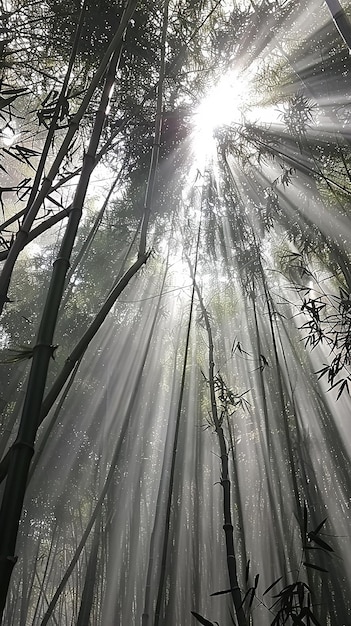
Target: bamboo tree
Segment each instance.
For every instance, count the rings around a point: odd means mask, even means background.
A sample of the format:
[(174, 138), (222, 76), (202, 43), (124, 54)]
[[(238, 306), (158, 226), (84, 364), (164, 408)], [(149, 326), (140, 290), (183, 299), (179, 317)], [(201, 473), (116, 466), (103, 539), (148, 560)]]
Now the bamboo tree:
[(156, 109), (154, 136), (154, 141), (152, 149), (147, 183), (144, 202), (143, 217), (140, 240), (139, 255), (144, 256), (146, 249), (146, 238), (151, 211), (152, 204), (159, 157), (162, 122), (163, 91), (166, 72), (166, 43), (168, 23), (168, 18), (169, 0), (165, 0), (163, 14), (163, 20), (161, 41), (160, 46), (161, 52), (159, 78), (157, 86)]
[(54, 265), (52, 277), (40, 325), (36, 344), (33, 351), (33, 361), (29, 377), (26, 396), (17, 438), (12, 450), (0, 513), (0, 620), (3, 613), (12, 570), (16, 560), (14, 554), (19, 522), (21, 514), (30, 463), (34, 450), (34, 445), (50, 359), (53, 353), (53, 336), (71, 254), (82, 212), (83, 204), (93, 165), (94, 159), (101, 133), (112, 86), (115, 79), (115, 73), (122, 45), (123, 32), (135, 7), (135, 2), (129, 2), (117, 33), (113, 40), (114, 49), (106, 78), (99, 109), (97, 113), (88, 151), (85, 157), (80, 181), (78, 185), (69, 219), (58, 257)]
[[(195, 281), (193, 278), (193, 284), (186, 337), (181, 379), (174, 434), (171, 462), (169, 474), (168, 492), (167, 499), (161, 555), (160, 574), (153, 626), (158, 626), (161, 619), (161, 612), (163, 599), (165, 590), (166, 572), (166, 568), (169, 546), (170, 524), (171, 517), (176, 463), (178, 442), (185, 384), (186, 378), (186, 372), (190, 341), (190, 334), (193, 315), (195, 288)], [(196, 276), (196, 272), (198, 260), (200, 229), (201, 223), (199, 224), (196, 252), (196, 256), (194, 266), (194, 276)], [(143, 619), (143, 626), (148, 624), (148, 600), (145, 604)]]
[(336, 27), (343, 40), (347, 46), (351, 53), (351, 26), (346, 14), (344, 10), (340, 4), (338, 0), (325, 0), (325, 1), (332, 16)]
[(228, 465), (229, 456), (222, 424), (218, 412), (215, 387), (214, 372), (215, 363), (214, 360), (214, 347), (212, 331), (208, 313), (199, 288), (194, 278), (194, 283), (202, 314), (205, 323), (208, 339), (208, 361), (209, 365), (208, 382), (210, 391), (211, 414), (218, 440), (220, 449), (221, 469), (221, 478), (220, 482), (223, 490), (223, 511), (224, 523), (223, 528), (225, 533), (228, 574), (229, 578), (231, 595), (238, 622), (238, 626), (247, 626), (247, 621), (243, 607), (243, 600), (237, 576), (237, 568), (234, 544), (234, 539), (231, 506), (231, 486)]
[(126, 412), (126, 415), (114, 451), (106, 478), (98, 499), (94, 507), (88, 523), (84, 531), (71, 561), (49, 605), (40, 626), (47, 626), (59, 599), (72, 573), (85, 546), (87, 540), (100, 512), (102, 505), (114, 478), (116, 467), (119, 460), (124, 441), (134, 413), (136, 401), (138, 397), (139, 386), (141, 385), (142, 377), (158, 318), (163, 290), (168, 268), (166, 267), (160, 294), (154, 315), (153, 321), (149, 332), (147, 341), (137, 373), (134, 391), (131, 396)]
[(94, 590), (96, 582), (96, 573), (97, 569), (98, 555), (101, 533), (101, 508), (100, 513), (97, 517), (95, 524), (93, 540), (89, 557), (80, 607), (77, 622), (77, 626), (87, 626), (90, 620), (90, 616), (94, 600)]
[[(158, 490), (153, 523), (150, 539), (150, 543), (148, 556), (147, 575), (146, 573), (144, 600), (142, 618), (142, 626), (148, 626), (152, 617), (152, 598), (154, 591), (152, 583), (157, 567), (157, 553), (158, 549), (157, 540), (157, 535), (160, 531), (160, 527), (162, 523), (162, 517), (164, 514), (162, 503), (167, 486), (169, 470), (169, 450), (171, 446), (171, 439), (173, 434), (173, 443), (174, 441), (174, 426), (170, 421), (168, 425), (164, 451), (160, 482)], [(174, 372), (171, 396), (172, 398), (175, 392), (176, 382), (176, 367), (178, 356), (178, 350), (175, 351), (173, 370)], [(163, 584), (160, 581), (160, 586)]]
[(97, 214), (95, 218), (94, 222), (88, 235), (84, 241), (79, 252), (71, 265), (66, 277), (67, 286), (68, 285), (75, 272), (85, 256), (88, 252), (91, 247), (92, 243), (101, 224), (104, 215), (117, 184), (120, 180), (122, 174), (123, 168), (121, 168), (112, 183), (100, 210)]

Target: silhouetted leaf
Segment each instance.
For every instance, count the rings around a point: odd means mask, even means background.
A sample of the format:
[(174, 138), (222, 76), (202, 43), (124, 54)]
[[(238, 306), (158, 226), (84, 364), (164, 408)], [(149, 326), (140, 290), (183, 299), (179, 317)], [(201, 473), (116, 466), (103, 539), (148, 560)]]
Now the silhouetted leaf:
[(299, 619), (300, 618), (293, 614), (290, 615), (292, 616), (290, 616), (294, 624), (296, 624), (300, 626), (305, 626), (304, 622)]
[(253, 587), (251, 590), (251, 595), (249, 603), (249, 608), (251, 608), (255, 595), (255, 590)]
[(322, 548), (327, 551), (332, 552), (334, 551), (331, 546), (324, 541), (318, 537), (314, 531), (311, 531), (308, 535), (309, 538)]
[(317, 535), (320, 531), (326, 522), (328, 518), (326, 517), (316, 528), (313, 532)]
[(328, 372), (330, 368), (329, 365), (325, 365), (324, 367), (319, 370), (315, 372), (318, 376), (318, 379), (320, 379)]
[(321, 567), (311, 563), (307, 562), (303, 562), (303, 565), (306, 567), (310, 568), (323, 572), (328, 573), (328, 570), (325, 569)]
[(213, 594), (210, 594), (211, 597), (225, 594), (230, 593), (236, 589), (237, 588), (232, 588), (225, 590), (212, 593)]
[(337, 395), (336, 400), (338, 400), (345, 389), (346, 389), (347, 393), (350, 395), (348, 384), (348, 383), (347, 379), (344, 379), (341, 384)]
[(281, 576), (277, 579), (264, 591), (263, 596), (269, 592), (282, 578), (282, 576)]
[(305, 594), (305, 590), (303, 585), (302, 584), (298, 584), (297, 587), (297, 591), (300, 609), (304, 608), (303, 607)]
[(245, 594), (241, 603), (240, 607), (242, 607), (244, 604), (247, 598), (250, 594), (252, 592), (253, 588), (250, 587)]
[(193, 611), (191, 611), (192, 614), (198, 621), (200, 623), (204, 626), (214, 626), (214, 623), (201, 616), (201, 615)]

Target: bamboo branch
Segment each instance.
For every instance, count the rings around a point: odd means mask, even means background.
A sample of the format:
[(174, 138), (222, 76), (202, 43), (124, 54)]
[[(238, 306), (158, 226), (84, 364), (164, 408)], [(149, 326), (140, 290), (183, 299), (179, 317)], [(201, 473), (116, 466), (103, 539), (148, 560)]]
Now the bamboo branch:
[[(121, 47), (124, 32), (135, 9), (136, 0), (129, 0), (128, 4), (116, 33), (111, 42), (85, 94), (82, 102), (77, 112), (72, 119), (69, 127), (56, 157), (47, 175), (43, 181), (42, 186), (28, 211), (21, 227), (13, 243), (0, 277), (0, 313), (2, 312), (5, 302), (14, 266), (19, 254), (25, 245), (30, 229), (39, 210), (44, 200), (51, 191), (53, 181), (57, 174), (61, 164), (65, 157), (89, 103), (108, 66), (111, 62), (112, 55), (116, 64)], [(80, 181), (83, 181), (88, 169), (92, 171), (97, 146), (100, 136), (97, 132), (97, 125), (105, 115), (107, 103), (104, 110), (101, 106), (97, 114), (89, 152), (85, 157)], [(104, 101), (108, 103), (109, 93), (104, 92)], [(82, 185), (79, 192), (83, 191)], [(115, 53), (118, 48), (118, 54)], [(85, 171), (83, 176), (83, 168)]]

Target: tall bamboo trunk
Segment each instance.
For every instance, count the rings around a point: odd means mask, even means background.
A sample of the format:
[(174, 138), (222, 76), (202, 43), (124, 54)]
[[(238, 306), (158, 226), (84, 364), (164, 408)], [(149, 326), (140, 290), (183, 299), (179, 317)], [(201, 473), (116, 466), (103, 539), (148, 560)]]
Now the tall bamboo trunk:
[(57, 603), (76, 565), (92, 529), (100, 512), (102, 504), (111, 486), (115, 474), (116, 466), (119, 460), (124, 440), (126, 436), (134, 411), (143, 372), (158, 318), (166, 275), (168, 268), (167, 266), (164, 276), (159, 298), (143, 355), (138, 369), (134, 391), (131, 396), (126, 412), (126, 417), (123, 423), (112, 457), (109, 470), (107, 475), (99, 497), (73, 557), (49, 605), (40, 626), (46, 626), (51, 618)]
[(231, 507), (231, 483), (229, 475), (228, 463), (229, 459), (227, 445), (222, 426), (221, 421), (218, 415), (214, 376), (214, 347), (212, 330), (207, 310), (204, 304), (201, 293), (195, 280), (195, 287), (201, 310), (204, 319), (209, 342), (208, 355), (209, 369), (208, 380), (210, 391), (211, 413), (220, 448), (221, 470), (221, 478), (220, 483), (223, 490), (223, 513), (224, 523), (223, 527), (225, 535), (227, 560), (227, 567), (233, 604), (238, 622), (238, 626), (247, 626), (248, 624), (243, 607), (243, 599), (237, 576), (237, 565), (235, 553), (234, 538)]
[(12, 448), (4, 493), (0, 511), (0, 622), (2, 618), (12, 571), (16, 561), (14, 554), (30, 464), (34, 450), (34, 446), (50, 360), (53, 354), (53, 338), (70, 258), (82, 212), (83, 204), (94, 163), (94, 159), (103, 127), (108, 102), (121, 50), (125, 27), (134, 11), (135, 3), (131, 1), (128, 5), (119, 27), (107, 74), (98, 112), (97, 112), (88, 150), (85, 157), (81, 177), (75, 195), (73, 205), (57, 259), (54, 264), (52, 276), (35, 346), (21, 420), (16, 441)]
[(77, 620), (77, 626), (88, 626), (90, 622), (90, 616), (94, 601), (94, 591), (96, 580), (98, 557), (101, 529), (101, 507), (100, 511), (95, 522), (95, 526), (93, 540), (87, 568), (79, 612)]
[(154, 134), (154, 140), (150, 162), (149, 171), (144, 202), (143, 217), (140, 240), (139, 255), (144, 255), (146, 250), (146, 238), (151, 211), (152, 203), (154, 196), (154, 190), (158, 165), (162, 125), (163, 88), (166, 74), (166, 43), (168, 23), (168, 16), (169, 0), (165, 0), (163, 15), (163, 20), (161, 42), (161, 53), (159, 77), (157, 88), (156, 110)]
[(340, 4), (338, 0), (325, 0), (326, 3), (331, 14), (336, 27), (339, 33), (351, 53), (351, 26), (348, 18), (344, 10)]

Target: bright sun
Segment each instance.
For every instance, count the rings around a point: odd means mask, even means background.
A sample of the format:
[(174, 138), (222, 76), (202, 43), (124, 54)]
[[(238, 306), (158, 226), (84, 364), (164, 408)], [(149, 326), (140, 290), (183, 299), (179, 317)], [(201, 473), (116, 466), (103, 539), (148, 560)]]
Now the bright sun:
[(243, 111), (248, 100), (248, 90), (247, 85), (235, 72), (231, 71), (225, 75), (211, 88), (206, 96), (201, 102), (197, 108), (194, 115), (194, 151), (197, 156), (207, 154), (212, 151), (214, 140), (213, 136), (216, 129), (222, 126), (238, 123), (242, 120)]

